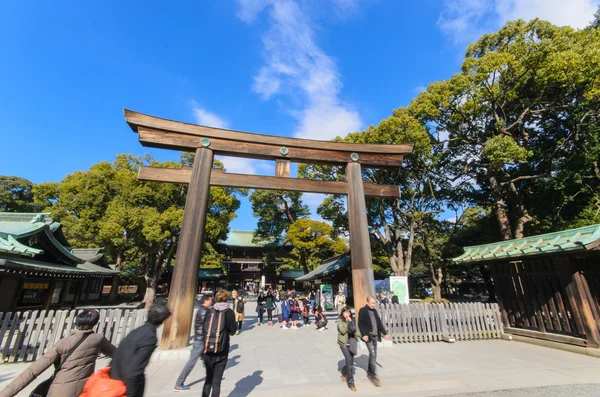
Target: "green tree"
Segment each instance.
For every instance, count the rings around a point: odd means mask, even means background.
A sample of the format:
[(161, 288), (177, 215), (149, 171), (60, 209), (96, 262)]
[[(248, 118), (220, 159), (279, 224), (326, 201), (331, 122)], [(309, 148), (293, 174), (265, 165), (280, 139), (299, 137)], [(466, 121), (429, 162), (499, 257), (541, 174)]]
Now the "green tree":
[[(400, 199), (367, 198), (367, 215), (372, 241), (375, 245), (373, 251), (383, 250), (387, 254), (388, 264), (395, 275), (406, 275), (410, 272), (415, 238), (423, 217), (440, 212), (442, 207), (438, 196), (445, 181), (434, 172), (438, 159), (433, 147), (435, 141), (428, 133), (425, 127), (404, 108), (394, 110), (393, 115), (382, 121), (376, 126), (371, 126), (364, 131), (350, 134), (344, 138), (336, 138), (340, 142), (392, 144), (414, 143), (413, 153), (405, 157), (405, 165), (398, 169), (363, 169), (363, 178), (378, 184), (389, 184), (398, 186), (401, 192)], [(347, 232), (347, 213), (342, 211), (345, 207), (342, 196), (329, 196), (318, 209), (318, 213), (325, 219), (331, 221), (338, 233)], [(306, 178), (328, 180), (334, 180), (344, 175), (344, 171), (341, 167), (302, 165), (299, 172)]]
[[(138, 168), (145, 163), (155, 167), (177, 168), (182, 165), (172, 162), (160, 163), (148, 156), (144, 159), (129, 155), (118, 155), (114, 163), (102, 162), (94, 165), (87, 171), (82, 171), (69, 175), (57, 185), (42, 184), (34, 188), (35, 200), (41, 203), (53, 203), (47, 209), (53, 211), (53, 217), (64, 224), (67, 236), (77, 247), (104, 246), (109, 259), (114, 260), (119, 271), (127, 267), (127, 275), (138, 274), (141, 282), (139, 291), (147, 306), (154, 301), (157, 284), (166, 267), (171, 265), (175, 255), (182, 221), (187, 189), (184, 185), (142, 182), (137, 180)], [(220, 257), (211, 245), (226, 237), (230, 221), (234, 218), (240, 203), (235, 190), (213, 187), (211, 190), (201, 265), (215, 268), (221, 265)], [(222, 165), (215, 161), (217, 167)], [(181, 162), (187, 163), (184, 157)]]
[(284, 259), (284, 263), (289, 267), (296, 268), (301, 267), (306, 274), (320, 264), (322, 260), (341, 254), (347, 251), (348, 247), (342, 238), (336, 237), (333, 227), (324, 222), (303, 218), (291, 224), (285, 236), (285, 242), (290, 243), (293, 247), (287, 260)]
[(290, 226), (297, 220), (309, 216), (310, 212), (308, 207), (302, 203), (302, 192), (290, 192), (270, 190), (254, 190), (250, 196), (250, 200), (254, 214), (258, 218), (257, 227), (253, 235), (257, 241), (269, 241), (280, 242)]
[(432, 83), (410, 103), (408, 109), (435, 135), (448, 135), (444, 149), (445, 162), (444, 171), (455, 184), (475, 205), (493, 208), (503, 239), (524, 237), (526, 226), (544, 230), (564, 226), (564, 219), (573, 219), (587, 205), (599, 186), (600, 174), (597, 161), (600, 156), (598, 121), (600, 85), (600, 33), (594, 28), (577, 31), (538, 20), (526, 22), (520, 20), (508, 23), (496, 33), (488, 34), (468, 47), (461, 71), (447, 80)]
[(26, 179), (14, 176), (0, 176), (0, 212), (33, 212), (37, 210), (37, 208), (34, 203), (33, 192), (32, 194), (33, 183)]

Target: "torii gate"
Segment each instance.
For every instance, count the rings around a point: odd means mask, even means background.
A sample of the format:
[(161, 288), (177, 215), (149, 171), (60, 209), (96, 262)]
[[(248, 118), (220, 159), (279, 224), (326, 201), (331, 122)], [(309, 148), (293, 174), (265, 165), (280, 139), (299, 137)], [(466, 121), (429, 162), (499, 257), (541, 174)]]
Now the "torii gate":
[[(403, 155), (412, 152), (412, 144), (392, 145), (343, 143), (290, 138), (248, 133), (178, 122), (147, 115), (124, 109), (125, 118), (143, 146), (195, 152), (194, 167), (179, 169), (141, 167), (138, 180), (189, 184), (181, 232), (168, 302), (169, 307), (173, 314), (164, 324), (161, 342), (161, 349), (175, 349), (185, 347), (189, 344), (200, 259), (210, 187), (211, 185), (244, 188), (310, 192), (347, 195), (354, 298), (357, 309), (364, 304), (367, 296), (375, 294), (374, 279), (365, 201), (365, 196), (396, 198), (400, 196), (399, 186), (377, 185), (362, 180), (362, 168), (389, 168), (402, 166)], [(276, 177), (226, 173), (212, 168), (214, 154), (257, 159), (276, 160)], [(301, 163), (341, 165), (346, 165), (346, 180), (324, 181), (290, 178), (290, 161)]]

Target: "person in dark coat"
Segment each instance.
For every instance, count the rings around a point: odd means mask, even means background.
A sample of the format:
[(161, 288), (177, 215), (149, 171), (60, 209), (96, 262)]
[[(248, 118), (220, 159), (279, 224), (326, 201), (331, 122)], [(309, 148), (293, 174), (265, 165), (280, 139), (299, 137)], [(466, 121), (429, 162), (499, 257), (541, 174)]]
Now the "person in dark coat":
[(212, 296), (208, 295), (203, 295), (200, 300), (200, 306), (196, 315), (195, 322), (195, 334), (193, 347), (191, 353), (190, 358), (184, 367), (179, 377), (176, 382), (174, 390), (177, 391), (185, 391), (191, 389), (183, 383), (186, 379), (197, 363), (197, 361), (203, 357), (204, 347), (204, 321), (207, 313), (212, 306), (213, 302)]
[(394, 304), (399, 304), (399, 300), (397, 296), (396, 297), (393, 291), (390, 292), (391, 299), (391, 303)]
[(57, 362), (63, 362), (48, 391), (47, 397), (76, 397), (80, 395), (88, 378), (94, 373), (98, 353), (102, 353), (110, 357), (114, 354), (115, 348), (102, 334), (96, 333), (92, 330), (99, 321), (99, 313), (95, 310), (87, 310), (78, 314), (76, 318), (77, 331), (67, 337), (60, 340), (41, 357), (31, 365), (0, 392), (0, 397), (11, 397), (16, 395), (48, 368)]
[(376, 298), (370, 295), (367, 299), (367, 305), (360, 309), (358, 316), (358, 325), (362, 340), (366, 343), (369, 353), (369, 360), (367, 374), (368, 377), (375, 386), (380, 387), (380, 381), (376, 374), (377, 344), (383, 334), (385, 339), (389, 339), (387, 332), (375, 308), (376, 306)]
[[(234, 312), (229, 308), (228, 303), (231, 294), (225, 290), (219, 290), (215, 296), (215, 304), (209, 313), (207, 313), (204, 324), (205, 345), (205, 353), (203, 358), (206, 369), (206, 376), (202, 396), (209, 397), (212, 390), (212, 397), (219, 397), (222, 379), (227, 363), (230, 346), (230, 336), (236, 335), (236, 324)], [(223, 340), (224, 348), (221, 352), (215, 353), (206, 350), (208, 346), (208, 339), (210, 336), (210, 322), (213, 314), (217, 315), (222, 314), (225, 322), (224, 327), (225, 332)]]
[(273, 311), (276, 307), (277, 302), (276, 301), (275, 297), (272, 290), (269, 290), (265, 299), (265, 307), (267, 311), (268, 319), (268, 326), (272, 326), (273, 324)]
[(125, 385), (127, 389), (125, 397), (143, 397), (145, 386), (145, 378), (144, 371), (150, 360), (152, 354), (157, 346), (157, 342), (156, 329), (172, 314), (166, 305), (156, 304), (148, 309), (147, 322), (127, 335), (116, 350), (111, 364), (110, 377), (113, 379), (122, 381)]
[(260, 291), (258, 296), (257, 299), (257, 305), (256, 310), (258, 319), (257, 320), (257, 324), (258, 326), (262, 325), (264, 313), (266, 305), (266, 299), (265, 295), (263, 291)]

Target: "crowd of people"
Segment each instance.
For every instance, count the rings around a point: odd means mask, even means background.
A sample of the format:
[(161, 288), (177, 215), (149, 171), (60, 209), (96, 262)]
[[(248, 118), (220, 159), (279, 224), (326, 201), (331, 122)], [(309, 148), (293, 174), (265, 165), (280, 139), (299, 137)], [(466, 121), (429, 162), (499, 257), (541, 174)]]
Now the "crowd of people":
[[(0, 397), (13, 397), (52, 365), (56, 368), (51, 378), (37, 386), (31, 396), (40, 397), (94, 397), (100, 395), (107, 397), (140, 397), (144, 395), (145, 383), (144, 372), (157, 345), (157, 329), (171, 314), (166, 305), (157, 304), (148, 309), (147, 322), (127, 335), (116, 349), (103, 335), (92, 331), (100, 319), (97, 310), (85, 310), (76, 317), (77, 332), (61, 340), (0, 392)], [(174, 391), (187, 391), (191, 388), (185, 384), (187, 378), (200, 359), (205, 367), (206, 373), (202, 396), (219, 396), (230, 348), (230, 337), (242, 331), (247, 300), (241, 292), (220, 290), (213, 296), (203, 294), (195, 320), (195, 336), (189, 360), (184, 366), (174, 386)], [(340, 368), (341, 378), (352, 391), (356, 391), (354, 376), (354, 357), (357, 353), (357, 342), (362, 341), (366, 344), (369, 354), (367, 377), (376, 386), (381, 385), (376, 373), (377, 345), (383, 336), (387, 339), (387, 332), (376, 310), (376, 297), (369, 296), (366, 304), (358, 313), (358, 325), (347, 303), (343, 292), (339, 291), (334, 303), (338, 314), (337, 324), (338, 342), (346, 365)], [(310, 326), (310, 316), (314, 315), (316, 330), (325, 330), (328, 322), (320, 303), (316, 300), (314, 291), (305, 295), (268, 290), (257, 294), (257, 326), (263, 325), (265, 311), (267, 315), (266, 325), (272, 327), (279, 321), (281, 329), (298, 329), (300, 319), (303, 327)], [(95, 362), (100, 353), (112, 358), (110, 366), (95, 372)]]

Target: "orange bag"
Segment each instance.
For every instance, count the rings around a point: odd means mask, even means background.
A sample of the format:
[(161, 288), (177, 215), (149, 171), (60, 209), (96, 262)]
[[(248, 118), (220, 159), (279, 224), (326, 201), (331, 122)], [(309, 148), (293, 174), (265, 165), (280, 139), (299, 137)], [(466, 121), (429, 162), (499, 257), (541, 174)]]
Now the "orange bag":
[(106, 367), (95, 372), (87, 381), (84, 387), (84, 389), (80, 397), (123, 397), (126, 392), (126, 387), (122, 381), (111, 379), (109, 375), (110, 367)]

